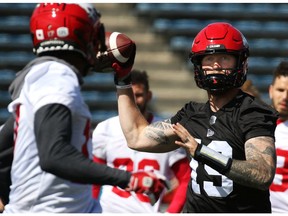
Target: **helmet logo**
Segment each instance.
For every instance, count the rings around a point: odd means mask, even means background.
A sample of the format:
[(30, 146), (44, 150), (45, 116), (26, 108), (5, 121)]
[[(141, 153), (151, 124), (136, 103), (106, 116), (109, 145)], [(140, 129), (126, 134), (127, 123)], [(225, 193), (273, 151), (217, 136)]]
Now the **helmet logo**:
[(210, 44), (206, 46), (206, 50), (210, 50), (214, 53), (218, 51), (216, 50), (225, 50), (226, 49), (224, 45), (222, 44)]
[(212, 45), (208, 45), (207, 48), (211, 49), (212, 48), (218, 48), (222, 45), (216, 44), (210, 44)]
[(44, 33), (42, 29), (38, 29), (35, 31), (37, 40), (44, 40)]
[(57, 29), (57, 36), (61, 38), (62, 37), (67, 37), (69, 34), (69, 29), (66, 27), (60, 27), (58, 28)]

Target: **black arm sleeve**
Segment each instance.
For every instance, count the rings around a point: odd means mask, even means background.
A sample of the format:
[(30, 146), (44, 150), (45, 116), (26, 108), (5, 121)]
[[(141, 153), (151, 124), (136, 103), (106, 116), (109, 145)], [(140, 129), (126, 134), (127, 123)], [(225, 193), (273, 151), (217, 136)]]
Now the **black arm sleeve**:
[(9, 196), (11, 181), (10, 170), (11, 172), (11, 167), (13, 159), (13, 152), (14, 144), (13, 137), (14, 129), (13, 131), (14, 125), (14, 117), (11, 115), (8, 119), (3, 126), (3, 127), (0, 132), (0, 138), (1, 136), (0, 143), (0, 196), (2, 200), (5, 204), (7, 204), (9, 200)]
[(39, 153), (40, 165), (43, 170), (68, 180), (86, 184), (115, 185), (124, 188), (128, 185), (131, 175), (130, 173), (122, 170), (111, 168), (105, 165), (96, 163), (86, 157), (74, 147), (70, 144), (72, 129), (72, 120), (71, 111), (66, 106), (59, 104), (51, 104), (43, 107), (38, 110), (35, 115), (34, 126), (37, 145)]

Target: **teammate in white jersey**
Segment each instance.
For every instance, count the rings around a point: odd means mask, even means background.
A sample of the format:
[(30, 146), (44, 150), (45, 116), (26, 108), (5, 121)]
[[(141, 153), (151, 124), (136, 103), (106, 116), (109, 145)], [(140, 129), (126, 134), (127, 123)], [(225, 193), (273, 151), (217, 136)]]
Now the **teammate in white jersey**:
[(269, 90), (270, 99), (272, 100), (272, 104), (279, 113), (279, 118), (277, 122), (277, 126), (275, 130), (275, 142), (277, 158), (277, 162), (276, 173), (272, 184), (270, 187), (270, 199), (272, 207), (272, 213), (288, 213), (288, 62), (283, 60), (274, 71), (272, 84), (270, 85)]
[[(118, 115), (104, 121), (98, 124), (93, 133), (92, 139), (93, 153), (93, 157), (95, 162), (107, 164), (108, 166), (134, 172), (140, 170), (151, 170), (160, 173), (170, 179), (175, 176), (180, 184), (176, 189), (174, 198), (166, 210), (166, 212), (173, 213), (177, 213), (181, 212), (185, 202), (187, 188), (190, 177), (190, 171), (189, 162), (183, 149), (179, 149), (168, 153), (149, 153), (136, 151), (129, 148), (121, 128)], [(149, 199), (146, 195), (125, 191), (117, 186), (103, 185), (100, 195), (100, 185), (95, 185), (93, 189), (93, 194), (95, 198), (99, 198), (103, 213), (155, 213), (160, 212), (161, 198), (153, 205), (150, 204)], [(149, 123), (159, 120), (148, 109), (148, 105), (152, 98), (152, 93), (149, 88), (148, 76), (146, 71), (133, 70), (131, 72), (132, 87), (136, 102), (138, 107), (146, 118)]]
[[(33, 41), (34, 53), (38, 56), (18, 73), (15, 79), (9, 88), (13, 100), (8, 107), (14, 118), (9, 118), (2, 129), (0, 136), (0, 148), (9, 151), (13, 148), (12, 164), (6, 166), (5, 154), (0, 157), (0, 175), (1, 189), (0, 196), (1, 200), (8, 200), (4, 191), (9, 183), (9, 176), (11, 172), (11, 179), (12, 183), (10, 187), (9, 202), (5, 206), (4, 213), (76, 213), (101, 212), (100, 204), (92, 196), (92, 184), (103, 184), (116, 185), (126, 190), (131, 191), (151, 193), (155, 192), (156, 197), (163, 191), (164, 185), (152, 172), (139, 172), (133, 173), (108, 167), (104, 165), (94, 163), (92, 159), (92, 152), (90, 126), (91, 114), (80, 93), (82, 78), (96, 65), (96, 54), (103, 44), (104, 28), (100, 20), (100, 15), (91, 4), (40, 4), (35, 8), (30, 21), (30, 28)], [(125, 70), (132, 70), (135, 55)], [(10, 172), (4, 172), (5, 168), (11, 166)]]

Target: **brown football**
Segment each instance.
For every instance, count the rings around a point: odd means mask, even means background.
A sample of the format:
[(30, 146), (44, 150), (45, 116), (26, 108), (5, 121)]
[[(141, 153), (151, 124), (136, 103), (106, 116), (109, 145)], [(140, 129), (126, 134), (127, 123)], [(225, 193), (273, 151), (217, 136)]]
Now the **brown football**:
[(132, 54), (135, 55), (131, 52), (135, 52), (136, 43), (124, 34), (119, 32), (106, 32), (105, 35), (105, 42), (107, 49), (105, 52), (99, 52), (97, 55), (97, 61), (95, 67), (95, 71), (98, 72), (109, 72), (113, 71), (112, 67), (112, 63), (116, 62), (120, 65), (125, 65), (129, 59)]
[(128, 61), (131, 54), (135, 48), (134, 49), (135, 43), (129, 37), (122, 33), (116, 32), (106, 32), (106, 43), (108, 56), (109, 56), (112, 62), (116, 62), (121, 65), (121, 64), (125, 64)]

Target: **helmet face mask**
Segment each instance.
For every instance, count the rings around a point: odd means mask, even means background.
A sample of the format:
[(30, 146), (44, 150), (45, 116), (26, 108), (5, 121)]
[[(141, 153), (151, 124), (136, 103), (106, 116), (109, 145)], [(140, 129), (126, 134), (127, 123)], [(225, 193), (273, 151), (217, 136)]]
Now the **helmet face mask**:
[[(247, 59), (249, 55), (249, 47), (247, 42), (245, 38), (240, 31), (235, 28), (229, 24), (220, 22), (222, 23), (214, 23), (209, 25), (200, 31), (194, 40), (192, 45), (191, 52), (189, 57), (194, 66), (195, 81), (198, 87), (206, 90), (214, 94), (219, 94), (228, 90), (232, 88), (237, 88), (242, 86), (246, 79), (247, 67), (248, 66)], [(202, 69), (202, 60), (204, 56), (208, 55), (217, 54), (225, 54), (234, 55), (236, 58), (236, 64), (235, 68), (220, 68), (221, 71), (225, 71), (225, 73), (213, 74), (207, 74), (207, 71)]]
[(47, 4), (41, 3), (36, 6), (30, 20), (30, 27), (33, 43), (33, 50), (36, 55), (44, 55), (49, 52), (66, 51), (71, 51), (80, 53), (87, 61), (87, 64), (94, 66), (96, 58), (96, 53), (99, 51), (100, 39), (99, 35), (104, 28), (101, 28), (100, 15), (93, 6), (92, 4), (75, 4), (55, 3)]

